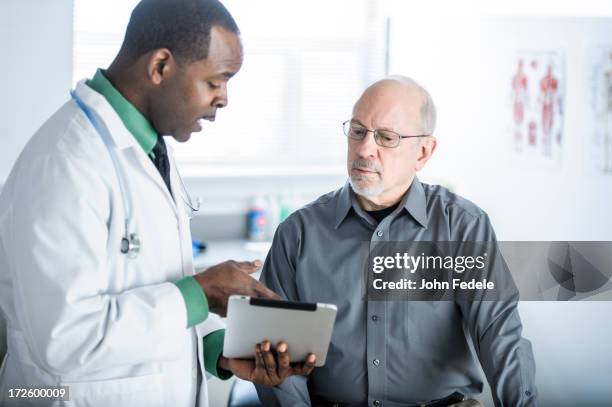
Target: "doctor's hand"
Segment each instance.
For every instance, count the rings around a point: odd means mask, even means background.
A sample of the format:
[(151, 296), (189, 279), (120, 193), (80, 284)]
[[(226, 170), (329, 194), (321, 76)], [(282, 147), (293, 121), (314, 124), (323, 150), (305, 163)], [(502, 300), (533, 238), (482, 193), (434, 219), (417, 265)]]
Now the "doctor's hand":
[(219, 367), (232, 372), (239, 378), (258, 384), (270, 386), (276, 386), (283, 382), (286, 378), (296, 375), (309, 375), (314, 368), (316, 359), (314, 354), (310, 353), (304, 363), (291, 365), (288, 350), (288, 345), (284, 342), (279, 342), (275, 350), (273, 350), (269, 341), (265, 341), (255, 346), (255, 360), (239, 359), (229, 359), (222, 356), (219, 360)]
[(195, 275), (195, 278), (205, 293), (211, 311), (222, 316), (226, 315), (229, 295), (244, 295), (258, 298), (281, 299), (278, 295), (250, 276), (250, 274), (258, 270), (262, 265), (261, 260), (239, 262), (230, 260), (211, 267), (203, 272)]

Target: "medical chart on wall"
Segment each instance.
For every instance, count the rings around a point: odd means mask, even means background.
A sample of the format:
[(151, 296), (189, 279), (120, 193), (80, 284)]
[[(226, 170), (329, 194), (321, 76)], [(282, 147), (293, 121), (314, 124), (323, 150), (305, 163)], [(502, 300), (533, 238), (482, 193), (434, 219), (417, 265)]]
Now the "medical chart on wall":
[(591, 162), (593, 162), (597, 171), (606, 174), (612, 175), (612, 44), (605, 46), (601, 46), (591, 47), (587, 52), (587, 59), (590, 69), (589, 86), (591, 97), (591, 105), (592, 119), (591, 117), (592, 128), (591, 132), (592, 158)]
[(564, 55), (561, 50), (520, 50), (515, 52), (512, 61), (512, 72), (507, 85), (510, 91), (510, 101), (511, 133), (513, 149), (516, 153), (534, 160), (542, 160), (559, 161), (561, 157), (564, 138), (564, 108), (565, 76)]

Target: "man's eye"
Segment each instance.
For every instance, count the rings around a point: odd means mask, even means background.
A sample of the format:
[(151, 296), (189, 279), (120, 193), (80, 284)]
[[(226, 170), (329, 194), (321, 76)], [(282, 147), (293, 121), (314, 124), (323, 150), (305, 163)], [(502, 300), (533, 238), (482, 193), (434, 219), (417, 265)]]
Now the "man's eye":
[(361, 128), (352, 128), (351, 131), (354, 135), (359, 136), (363, 136), (365, 133), (365, 129)]
[(392, 134), (380, 131), (378, 132), (380, 139), (386, 142), (390, 142), (394, 140), (394, 135)]
[(220, 86), (215, 84), (215, 83), (209, 81), (207, 82), (210, 88), (215, 89), (219, 88)]

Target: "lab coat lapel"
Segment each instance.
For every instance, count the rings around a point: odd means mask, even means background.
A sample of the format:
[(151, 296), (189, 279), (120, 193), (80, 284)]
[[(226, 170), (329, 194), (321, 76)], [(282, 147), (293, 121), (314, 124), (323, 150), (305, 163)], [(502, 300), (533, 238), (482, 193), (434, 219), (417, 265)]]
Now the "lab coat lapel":
[[(102, 122), (107, 128), (110, 137), (115, 145), (126, 158), (131, 160), (144, 171), (157, 186), (165, 197), (168, 203), (175, 214), (178, 218), (177, 206), (157, 169), (151, 160), (138, 144), (134, 137), (125, 127), (119, 116), (104, 97), (89, 87), (84, 80), (77, 84), (75, 91), (81, 100), (100, 118)], [(132, 151), (124, 151), (128, 149)]]
[(187, 191), (185, 191), (180, 180), (180, 174), (178, 173), (173, 154), (173, 150), (171, 146), (167, 144), (167, 149), (170, 166), (170, 180), (176, 207), (181, 244), (181, 251), (183, 262), (183, 276), (190, 276), (194, 274), (193, 251), (191, 243), (192, 239), (190, 228), (190, 221), (188, 212), (190, 208), (187, 208), (186, 200), (186, 196)]
[[(178, 219), (179, 214), (177, 210), (177, 205), (164, 182), (162, 177), (158, 170), (155, 166), (152, 161), (140, 147), (137, 149), (133, 149), (132, 157), (136, 162), (157, 186), (163, 194)], [(171, 182), (173, 193), (176, 196), (177, 191)]]

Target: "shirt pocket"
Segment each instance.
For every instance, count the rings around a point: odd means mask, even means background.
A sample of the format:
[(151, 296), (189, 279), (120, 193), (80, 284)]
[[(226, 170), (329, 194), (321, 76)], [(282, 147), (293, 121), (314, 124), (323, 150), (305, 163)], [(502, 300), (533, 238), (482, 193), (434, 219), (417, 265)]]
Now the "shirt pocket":
[(403, 323), (402, 332), (404, 335), (404, 339), (414, 346), (421, 349), (428, 349), (439, 352), (442, 354), (446, 353), (450, 346), (458, 336), (464, 340), (464, 333), (462, 327), (461, 316), (454, 302), (450, 301), (399, 301), (401, 318)]

